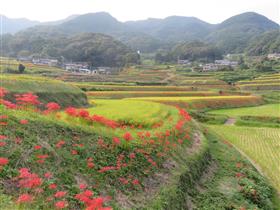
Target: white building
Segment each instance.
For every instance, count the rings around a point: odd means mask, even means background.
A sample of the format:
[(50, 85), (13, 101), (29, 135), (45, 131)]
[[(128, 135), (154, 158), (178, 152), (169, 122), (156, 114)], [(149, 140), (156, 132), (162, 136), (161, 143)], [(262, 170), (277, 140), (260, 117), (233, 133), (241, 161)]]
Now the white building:
[(203, 71), (214, 71), (219, 70), (219, 66), (213, 63), (209, 63), (204, 65), (203, 66)]
[(192, 63), (188, 60), (184, 60), (178, 59), (177, 62), (178, 65), (189, 65)]
[(40, 58), (36, 59), (32, 59), (32, 63), (36, 65), (44, 65), (53, 66), (57, 66), (58, 64), (58, 60), (54, 59), (47, 59), (43, 58)]
[(272, 53), (274, 54), (269, 54), (268, 53), (267, 58), (272, 60), (275, 59), (280, 59), (280, 53)]
[(238, 64), (238, 62), (237, 61), (223, 60), (215, 60), (215, 64), (217, 65), (226, 66), (236, 67)]

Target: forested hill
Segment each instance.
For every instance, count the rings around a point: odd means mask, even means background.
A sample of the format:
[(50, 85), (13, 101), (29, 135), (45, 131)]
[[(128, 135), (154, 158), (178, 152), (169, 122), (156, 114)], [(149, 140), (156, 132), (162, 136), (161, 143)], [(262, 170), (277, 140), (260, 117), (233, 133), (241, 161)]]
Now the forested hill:
[(33, 27), (20, 32), (20, 34), (26, 34), (30, 36), (52, 37), (57, 36), (72, 36), (76, 34), (87, 32), (98, 33), (109, 35), (122, 42), (134, 50), (139, 50), (143, 52), (154, 52), (160, 49), (169, 49), (181, 42), (200, 41), (216, 45), (223, 53), (234, 53), (243, 52), (251, 43), (256, 37), (272, 30), (279, 30), (279, 25), (264, 16), (253, 12), (249, 12), (234, 16), (226, 20), (219, 24), (210, 24), (194, 17), (173, 16), (162, 19), (151, 19), (136, 21), (121, 22), (106, 12), (100, 12), (75, 16), (69, 19), (56, 24), (42, 25)]
[(67, 60), (82, 62), (88, 62), (92, 66), (123, 66), (129, 64), (135, 64), (139, 62), (139, 56), (136, 51), (132, 50), (122, 43), (107, 35), (94, 33), (81, 33), (74, 36), (62, 36), (64, 35), (50, 37), (34, 36), (36, 35), (30, 36), (26, 33), (22, 33), (14, 36), (10, 35), (3, 36), (3, 55), (14, 57), (21, 56), (54, 57), (59, 59), (63, 57)]

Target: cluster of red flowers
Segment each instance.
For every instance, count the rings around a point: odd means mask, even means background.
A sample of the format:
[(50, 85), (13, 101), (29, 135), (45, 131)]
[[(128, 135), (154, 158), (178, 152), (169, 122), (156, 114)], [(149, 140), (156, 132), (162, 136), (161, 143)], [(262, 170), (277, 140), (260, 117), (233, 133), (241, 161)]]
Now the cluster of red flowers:
[(30, 173), (29, 169), (25, 168), (21, 168), (19, 171), (20, 175), (18, 176), (19, 182), (19, 186), (22, 188), (30, 188), (28, 189), (36, 188), (42, 185), (42, 180), (38, 175), (34, 173)]
[(26, 93), (24, 94), (16, 94), (15, 96), (17, 103), (17, 104), (22, 105), (38, 105), (42, 103), (38, 100), (38, 96), (34, 95), (31, 93)]
[[(91, 115), (86, 109), (77, 109), (73, 107), (69, 107), (64, 111), (70, 119), (84, 120), (88, 123), (97, 123), (112, 128), (120, 128), (123, 134), (118, 137), (113, 137), (109, 142), (100, 137), (97, 142), (97, 150), (92, 153), (92, 158), (83, 153), (90, 144), (79, 142), (79, 139), (73, 138), (74, 142), (65, 141), (60, 139), (53, 145), (57, 155), (69, 153), (74, 158), (84, 158), (82, 167), (85, 167), (87, 173), (98, 174), (98, 177), (114, 177), (116, 185), (125, 185), (126, 188), (137, 188), (141, 185), (140, 178), (127, 175), (131, 169), (137, 167), (139, 162), (144, 165), (143, 169), (144, 173), (149, 174), (161, 166), (162, 157), (166, 157), (172, 149), (183, 143), (189, 139), (189, 133), (186, 128), (187, 122), (191, 120), (190, 115), (184, 109), (179, 109), (180, 118), (174, 126), (165, 130), (153, 132), (154, 131), (140, 131), (135, 134), (126, 128), (135, 129), (133, 128), (142, 129), (142, 126), (127, 125), (127, 127), (117, 122), (98, 115)], [(36, 200), (38, 193), (44, 193), (48, 195), (47, 201), (52, 202), (56, 209), (64, 209), (71, 205), (68, 201), (73, 201), (73, 195), (70, 191), (58, 191), (58, 189), (64, 189), (64, 186), (59, 186), (52, 173), (46, 171), (41, 177), (26, 168), (19, 169), (19, 175), (16, 179), (21, 193), (16, 201), (19, 203), (28, 203)], [(81, 192), (74, 196), (87, 210), (108, 210), (112, 207), (103, 207), (108, 198), (99, 197), (95, 197), (94, 192), (89, 189), (86, 185), (80, 185)], [(31, 93), (16, 95), (16, 104), (6, 101), (2, 99), (7, 93), (6, 89), (0, 88), (0, 103), (9, 108), (19, 109), (25, 107), (31, 108), (33, 106), (41, 105), (37, 97)], [(41, 164), (47, 160), (51, 160), (55, 155), (49, 149), (46, 155), (48, 145), (33, 145), (34, 156), (37, 162)], [(41, 107), (45, 107), (44, 114), (54, 113), (61, 109), (60, 104), (51, 102)], [(98, 160), (99, 155), (94, 155), (101, 151), (105, 156), (110, 156), (110, 164)], [(0, 135), (0, 147), (6, 147), (8, 137), (4, 135)], [(0, 157), (0, 169), (9, 163), (8, 159), (4, 157)], [(123, 151), (121, 142), (130, 142), (135, 140), (135, 145), (126, 147)], [(0, 116), (1, 123), (5, 123), (9, 117), (6, 116)], [(151, 127), (156, 128), (161, 126), (163, 122), (156, 123)], [(20, 124), (29, 124), (28, 120), (22, 119)], [(17, 139), (16, 141), (19, 145), (23, 139)], [(173, 119), (169, 118), (169, 122), (173, 125)], [(38, 110), (37, 113), (43, 113)], [(69, 148), (71, 144), (73, 148)], [(112, 152), (112, 154), (107, 153)]]
[(73, 107), (69, 107), (65, 109), (65, 112), (68, 116), (80, 118), (85, 120), (88, 122), (94, 122), (99, 123), (108, 127), (113, 128), (117, 128), (119, 125), (116, 121), (108, 119), (100, 115), (93, 114), (95, 115), (90, 116), (90, 114), (87, 110), (81, 109), (77, 109)]
[(45, 109), (44, 114), (48, 114), (54, 112), (59, 111), (61, 108), (59, 104), (54, 102), (50, 102), (45, 105), (46, 111)]
[(179, 107), (179, 113), (183, 118), (184, 120), (189, 121), (191, 120), (191, 117), (188, 112), (183, 109), (180, 109)]

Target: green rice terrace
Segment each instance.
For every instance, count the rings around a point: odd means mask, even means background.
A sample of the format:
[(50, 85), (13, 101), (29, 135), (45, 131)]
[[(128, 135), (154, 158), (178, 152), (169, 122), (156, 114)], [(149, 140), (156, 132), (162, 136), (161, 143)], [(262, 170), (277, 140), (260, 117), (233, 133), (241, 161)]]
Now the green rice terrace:
[[(277, 90), (255, 90), (239, 88), (248, 81), (243, 79), (236, 85), (229, 84), (210, 73), (186, 73), (177, 71), (175, 67), (152, 69), (138, 67), (126, 69), (117, 75), (82, 76), (60, 72), (35, 73), (37, 69), (21, 75), (7, 72), (1, 75), (0, 106), (0, 210), (50, 210), (54, 209), (87, 210), (132, 210), (136, 209), (157, 210), (185, 209), (194, 210), (278, 210), (280, 206), (279, 130), (280, 114)], [(261, 80), (275, 79), (279, 76), (264, 74)]]

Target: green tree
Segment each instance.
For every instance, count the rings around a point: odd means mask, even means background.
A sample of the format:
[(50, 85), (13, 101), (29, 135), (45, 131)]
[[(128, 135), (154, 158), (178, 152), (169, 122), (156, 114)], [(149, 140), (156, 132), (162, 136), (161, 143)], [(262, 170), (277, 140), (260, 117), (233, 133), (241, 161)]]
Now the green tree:
[(21, 74), (24, 72), (25, 68), (26, 67), (22, 64), (19, 64), (18, 69)]

